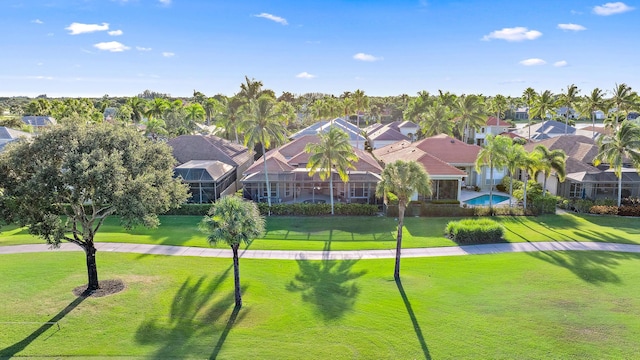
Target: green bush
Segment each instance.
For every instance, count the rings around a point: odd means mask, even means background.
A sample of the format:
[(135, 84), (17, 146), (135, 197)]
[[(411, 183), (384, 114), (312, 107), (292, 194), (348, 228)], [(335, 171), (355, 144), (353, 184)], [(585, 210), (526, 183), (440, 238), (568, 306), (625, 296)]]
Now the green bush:
[[(511, 179), (511, 178), (506, 176), (502, 178), (501, 185), (504, 186), (505, 192), (508, 192), (510, 187)], [(515, 179), (513, 181), (513, 189), (514, 191), (520, 189), (522, 189), (523, 185), (523, 181), (522, 181)]]
[(441, 199), (439, 200), (432, 200), (429, 202), (430, 204), (439, 205), (443, 205), (452, 204), (459, 205), (460, 203), (461, 202), (455, 199)]
[(178, 208), (172, 209), (163, 214), (165, 215), (190, 215), (205, 216), (208, 212), (212, 205), (211, 203), (207, 204), (183, 204)]
[(495, 221), (488, 219), (464, 219), (457, 221), (452, 221), (447, 224), (445, 230), (446, 236), (447, 236), (458, 244), (462, 245), (467, 244), (478, 244), (502, 242), (503, 241), (504, 227)]
[(532, 213), (536, 215), (547, 214), (554, 214), (557, 206), (559, 202), (561, 202), (559, 197), (555, 196), (548, 195), (546, 196), (540, 196), (532, 198), (530, 204), (532, 205), (528, 205), (529, 209)]
[[(291, 204), (272, 204), (271, 211), (271, 215), (278, 216), (322, 216), (331, 214), (331, 204), (315, 204), (293, 203)], [(371, 216), (375, 215), (380, 211), (378, 205), (372, 204), (354, 204), (334, 203), (334, 214), (337, 215), (360, 216)], [(268, 203), (258, 203), (258, 207), (262, 215), (267, 215), (269, 212)]]
[(596, 199), (594, 203), (595, 206), (616, 206), (617, 208), (617, 200), (613, 199), (606, 198), (602, 199)]
[(590, 200), (586, 199), (577, 199), (573, 204), (573, 209), (578, 212), (581, 213), (588, 213), (592, 206), (594, 206), (594, 202)]
[[(542, 195), (542, 186), (534, 180), (529, 180), (527, 184), (527, 202), (530, 203), (533, 199), (538, 197)], [(514, 187), (513, 196), (519, 200), (519, 201), (523, 201), (524, 197), (524, 191), (523, 187), (515, 189), (516, 182), (514, 182)]]

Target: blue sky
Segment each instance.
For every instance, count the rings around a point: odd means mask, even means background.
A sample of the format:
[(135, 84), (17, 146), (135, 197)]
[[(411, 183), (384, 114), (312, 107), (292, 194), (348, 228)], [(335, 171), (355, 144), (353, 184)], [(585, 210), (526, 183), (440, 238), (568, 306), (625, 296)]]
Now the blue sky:
[(246, 75), (261, 81), (278, 95), (285, 91), (294, 93), (319, 92), (335, 94), (360, 89), (373, 96), (415, 94), (423, 89), (433, 93), (439, 89), (455, 93), (520, 96), (526, 87), (558, 93), (571, 84), (576, 84), (584, 94), (594, 88), (613, 89), (616, 83), (626, 83), (633, 87), (640, 86), (640, 66), (637, 30), (638, 4), (630, 1), (616, 2), (581, 0), (498, 1), (374, 0), (277, 1), (165, 0), (1, 0), (0, 5), (0, 50), (0, 96), (37, 95), (82, 97), (133, 96), (147, 89), (177, 96), (191, 96), (194, 89), (211, 96), (219, 93), (229, 95), (237, 92)]

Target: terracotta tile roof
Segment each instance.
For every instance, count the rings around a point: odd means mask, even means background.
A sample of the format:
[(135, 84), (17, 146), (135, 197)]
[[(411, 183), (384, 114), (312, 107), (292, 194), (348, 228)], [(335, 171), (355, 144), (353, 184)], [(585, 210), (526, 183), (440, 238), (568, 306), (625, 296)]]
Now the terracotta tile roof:
[(530, 152), (534, 150), (537, 145), (542, 145), (546, 147), (550, 150), (555, 150), (560, 149), (564, 151), (567, 156), (566, 169), (567, 174), (585, 171), (588, 172), (597, 172), (601, 171), (592, 166), (593, 160), (598, 152), (598, 148), (594, 141), (588, 137), (579, 135), (564, 135), (537, 142), (526, 144), (525, 149)]
[(191, 160), (217, 160), (230, 165), (238, 166), (253, 160), (253, 154), (246, 147), (215, 136), (189, 135), (181, 135), (166, 142), (173, 148), (173, 154), (179, 164), (183, 164)]
[(466, 176), (465, 172), (455, 167), (450, 165), (443, 161), (415, 147), (404, 147), (392, 152), (388, 152), (379, 156), (379, 159), (386, 164), (394, 162), (398, 160), (409, 161), (415, 161), (421, 164), (430, 175), (435, 176)]
[(486, 123), (487, 126), (496, 126), (511, 127), (511, 124), (507, 122), (492, 116), (489, 116)]
[(453, 165), (462, 164), (474, 164), (481, 149), (481, 147), (473, 144), (466, 144), (461, 141), (444, 134), (440, 134), (416, 142), (412, 145), (431, 155), (436, 157), (445, 162)]

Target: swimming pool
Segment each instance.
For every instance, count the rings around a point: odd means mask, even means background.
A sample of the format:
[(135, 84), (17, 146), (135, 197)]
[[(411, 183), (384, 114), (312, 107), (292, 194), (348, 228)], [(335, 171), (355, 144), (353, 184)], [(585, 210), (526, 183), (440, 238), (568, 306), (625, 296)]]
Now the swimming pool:
[[(488, 194), (485, 194), (465, 201), (463, 202), (469, 205), (480, 206), (488, 206), (490, 197)], [(494, 205), (504, 201), (506, 201), (510, 198), (507, 196), (505, 196), (493, 194), (493, 198), (492, 205)]]

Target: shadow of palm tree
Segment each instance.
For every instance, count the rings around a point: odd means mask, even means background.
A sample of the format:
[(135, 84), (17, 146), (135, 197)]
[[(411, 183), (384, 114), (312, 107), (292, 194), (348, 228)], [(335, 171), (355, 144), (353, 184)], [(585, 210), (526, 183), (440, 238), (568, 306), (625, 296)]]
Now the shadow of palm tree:
[(640, 255), (628, 253), (591, 251), (568, 251), (564, 252), (550, 251), (541, 251), (537, 252), (528, 252), (527, 254), (533, 257), (567, 269), (583, 280), (596, 285), (603, 283), (620, 283), (621, 281), (618, 275), (611, 270), (620, 264), (619, 260), (634, 258), (640, 258)]
[[(152, 357), (184, 358), (192, 354), (199, 356), (207, 352), (211, 345), (193, 344), (192, 339), (213, 336), (221, 330), (217, 324), (225, 313), (235, 304), (233, 290), (215, 302), (211, 301), (222, 284), (229, 276), (232, 267), (230, 266), (221, 275), (209, 281), (203, 276), (194, 281), (190, 277), (185, 281), (174, 296), (167, 318), (157, 318), (148, 320), (141, 324), (136, 333), (136, 341), (141, 344), (159, 344), (160, 346)], [(225, 338), (231, 328), (227, 323), (227, 328), (223, 334)], [(237, 315), (232, 313), (235, 322), (240, 320)], [(215, 348), (221, 348), (223, 344), (219, 341)]]
[(413, 310), (410, 302), (402, 285), (401, 279), (396, 279), (395, 281), (402, 298), (408, 314), (412, 322), (413, 327), (419, 342), (420, 342), (421, 348), (426, 359), (430, 360), (431, 358), (429, 350), (425, 340), (420, 326)]
[(354, 280), (364, 275), (367, 271), (352, 272), (351, 269), (358, 260), (348, 260), (336, 261), (329, 258), (331, 241), (326, 241), (322, 261), (309, 261), (303, 257), (297, 261), (300, 271), (286, 287), (288, 291), (301, 292), (303, 301), (314, 304), (325, 320), (330, 320), (342, 317), (345, 312), (353, 308), (356, 298), (360, 291)]
[(36, 330), (22, 340), (4, 349), (0, 350), (0, 359), (11, 358), (27, 347), (31, 343), (61, 320), (85, 300), (87, 296), (81, 295), (74, 300), (61, 311), (46, 322)]

